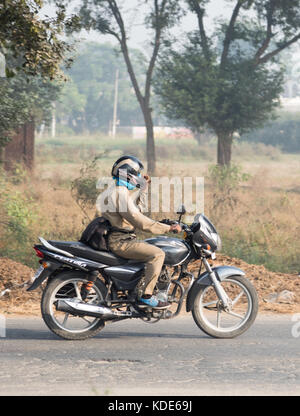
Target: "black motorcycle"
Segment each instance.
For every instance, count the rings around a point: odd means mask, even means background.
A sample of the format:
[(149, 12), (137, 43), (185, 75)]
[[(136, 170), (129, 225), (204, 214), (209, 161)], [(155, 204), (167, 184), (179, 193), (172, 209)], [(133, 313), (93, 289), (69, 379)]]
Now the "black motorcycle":
[[(181, 218), (185, 211), (183, 206), (178, 222), (184, 231), (184, 239), (162, 236), (145, 239), (147, 243), (155, 245), (165, 251), (165, 261), (154, 292), (159, 299), (171, 303), (167, 309), (159, 310), (149, 307), (139, 307), (137, 300), (137, 287), (144, 275), (144, 264), (119, 257), (110, 252), (97, 251), (79, 242), (50, 241), (40, 238), (41, 244), (33, 246), (41, 264), (28, 291), (34, 290), (46, 281), (41, 302), (42, 316), (49, 329), (62, 338), (74, 340), (85, 339), (96, 335), (104, 326), (106, 322), (114, 322), (131, 318), (138, 318), (149, 323), (176, 317), (182, 309), (185, 300), (186, 311), (191, 312), (198, 327), (208, 335), (218, 338), (233, 338), (245, 332), (255, 320), (258, 310), (258, 299), (255, 289), (242, 270), (231, 266), (211, 267), (210, 262), (216, 258), (215, 252), (221, 247), (221, 240), (213, 224), (202, 214), (197, 214), (192, 225), (181, 223)], [(191, 262), (201, 259), (197, 277), (186, 268)], [(173, 224), (172, 220), (163, 220), (164, 223)]]

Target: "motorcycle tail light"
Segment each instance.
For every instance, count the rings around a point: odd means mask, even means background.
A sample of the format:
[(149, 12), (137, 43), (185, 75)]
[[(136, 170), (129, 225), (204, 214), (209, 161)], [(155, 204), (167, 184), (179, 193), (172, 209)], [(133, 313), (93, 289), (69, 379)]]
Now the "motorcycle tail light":
[(35, 252), (36, 250), (36, 255), (40, 258), (44, 258), (44, 254), (38, 249), (35, 247), (34, 248)]

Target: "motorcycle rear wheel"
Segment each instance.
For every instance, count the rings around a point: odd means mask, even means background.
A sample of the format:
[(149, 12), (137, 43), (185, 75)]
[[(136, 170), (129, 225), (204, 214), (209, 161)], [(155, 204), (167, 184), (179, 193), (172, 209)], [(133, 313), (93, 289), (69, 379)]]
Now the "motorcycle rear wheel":
[[(86, 275), (79, 271), (71, 271), (69, 272), (63, 272), (50, 281), (44, 290), (41, 302), (41, 309), (43, 320), (51, 331), (60, 337), (69, 340), (83, 340), (94, 336), (102, 330), (105, 325), (104, 321), (98, 318), (90, 317), (86, 316), (82, 317), (72, 315), (65, 312), (56, 311), (55, 303), (58, 299), (69, 298), (81, 298), (80, 291), (82, 285), (88, 282)], [(86, 300), (87, 302), (96, 304), (105, 298), (106, 292), (106, 287), (98, 278), (94, 283), (93, 287)]]
[(221, 282), (222, 286), (232, 303), (229, 311), (224, 310), (217, 296), (213, 286), (206, 286), (201, 288), (195, 298), (192, 310), (192, 314), (195, 322), (202, 331), (215, 338), (233, 338), (240, 335), (250, 328), (256, 318), (258, 310), (258, 299), (256, 291), (251, 282), (243, 276), (230, 276)]

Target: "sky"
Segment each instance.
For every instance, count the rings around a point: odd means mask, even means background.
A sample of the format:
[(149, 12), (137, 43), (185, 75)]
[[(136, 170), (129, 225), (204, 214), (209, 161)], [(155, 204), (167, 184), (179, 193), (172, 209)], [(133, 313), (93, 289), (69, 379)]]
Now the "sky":
[[(138, 0), (122, 0), (118, 3), (122, 4), (125, 10), (130, 10), (129, 19), (125, 19), (131, 22), (127, 30), (129, 29), (130, 36), (129, 45), (134, 48), (143, 49), (144, 51), (146, 43), (149, 38), (148, 34), (143, 24), (143, 16), (137, 7)], [(208, 33), (212, 30), (214, 18), (221, 17), (229, 18), (232, 10), (232, 2), (228, 2), (228, 0), (211, 0), (207, 6), (207, 16), (204, 18)], [(171, 32), (177, 37), (183, 33), (197, 28), (197, 20), (195, 14), (188, 13), (182, 20), (180, 25)], [(100, 35), (99, 33), (91, 32), (90, 33), (84, 32), (79, 35), (80, 39), (92, 41), (116, 43), (112, 36), (106, 35)], [(50, 15), (50, 16), (54, 14), (54, 6), (44, 6), (44, 13)], [(72, 3), (76, 5), (80, 4), (80, 0), (73, 0)]]

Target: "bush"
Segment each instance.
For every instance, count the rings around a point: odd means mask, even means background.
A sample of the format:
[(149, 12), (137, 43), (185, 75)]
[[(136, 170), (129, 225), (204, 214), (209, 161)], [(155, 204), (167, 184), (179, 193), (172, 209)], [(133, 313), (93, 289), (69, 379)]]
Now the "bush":
[(80, 170), (80, 176), (71, 182), (71, 193), (73, 198), (78, 205), (81, 209), (85, 216), (87, 220), (91, 220), (90, 213), (91, 210), (95, 209), (97, 199), (98, 195), (96, 187), (98, 179), (97, 170), (97, 164), (98, 160), (103, 158), (107, 153), (105, 150), (102, 154), (95, 156), (93, 160), (84, 164), (84, 165)]
[(32, 198), (25, 193), (15, 190), (7, 179), (2, 173), (0, 177), (0, 189), (1, 193), (0, 198), (0, 226), (1, 230), (0, 243), (0, 254), (16, 260), (25, 262), (32, 248), (31, 240), (32, 238), (32, 230), (37, 217), (36, 214), (36, 208)]
[(219, 209), (223, 212), (228, 208), (233, 209), (237, 202), (237, 197), (236, 192), (239, 188), (242, 183), (248, 181), (251, 175), (242, 172), (242, 168), (237, 165), (222, 166), (218, 165), (214, 165), (209, 167), (209, 173), (208, 177), (211, 182), (213, 186), (213, 204), (212, 208), (216, 215), (219, 214)]

